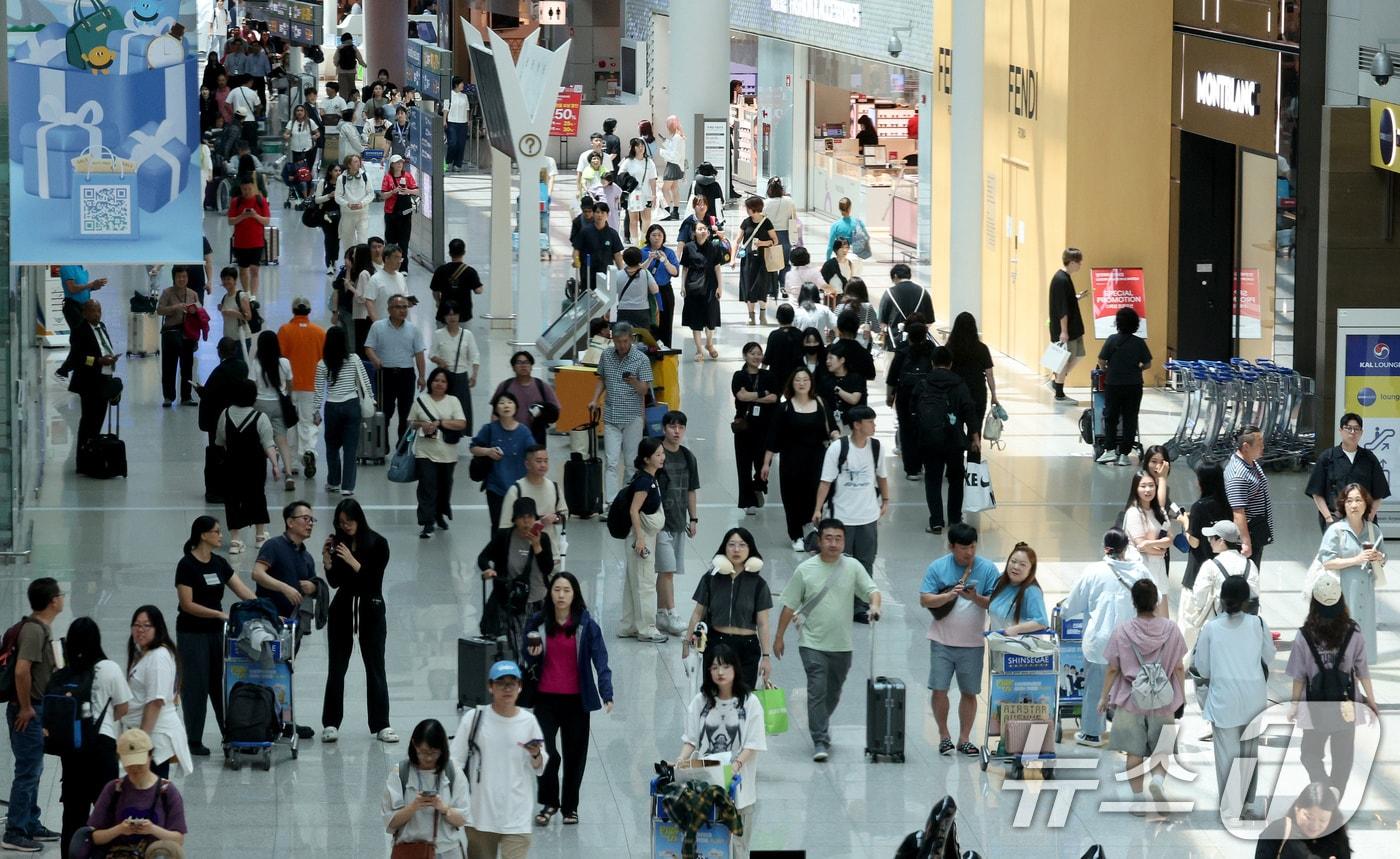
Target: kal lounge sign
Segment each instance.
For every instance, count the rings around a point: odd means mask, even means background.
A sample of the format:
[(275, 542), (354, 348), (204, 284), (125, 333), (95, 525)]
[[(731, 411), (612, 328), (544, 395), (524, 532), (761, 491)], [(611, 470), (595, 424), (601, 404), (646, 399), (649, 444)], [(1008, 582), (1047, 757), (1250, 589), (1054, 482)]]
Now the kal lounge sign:
[(1208, 71), (1199, 71), (1196, 75), (1195, 98), (1198, 105), (1222, 110), (1248, 117), (1258, 116), (1260, 112), (1259, 99), (1261, 87), (1258, 81), (1239, 79), (1232, 76)]

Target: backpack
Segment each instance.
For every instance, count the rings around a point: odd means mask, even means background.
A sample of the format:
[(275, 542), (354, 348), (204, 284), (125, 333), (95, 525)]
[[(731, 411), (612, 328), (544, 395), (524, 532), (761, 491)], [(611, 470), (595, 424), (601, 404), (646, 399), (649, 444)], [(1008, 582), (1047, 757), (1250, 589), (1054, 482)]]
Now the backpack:
[[(249, 296), (250, 318), (247, 323), (251, 333), (256, 334), (262, 332), (264, 325), (264, 319), (261, 313), (261, 305), (254, 297)], [(240, 289), (237, 294), (240, 296), (246, 294)]]
[[(401, 795), (405, 793), (411, 762), (406, 758), (398, 764), (398, 773), (401, 784)], [(453, 791), (455, 783), (455, 769), (449, 761), (445, 769), (446, 780), (449, 794)], [(479, 713), (474, 722), (470, 739), (474, 739), (476, 728), (476, 723), (480, 718)]]
[(1306, 643), (1318, 669), (1317, 673), (1308, 680), (1306, 692), (1308, 701), (1321, 701), (1336, 702), (1353, 701), (1354, 677), (1352, 672), (1341, 670), (1340, 664), (1355, 628), (1354, 623), (1345, 633), (1339, 646), (1331, 667), (1325, 667), (1314, 642), (1304, 632), (1301, 636)]
[(608, 512), (607, 521), (608, 532), (614, 539), (625, 539), (632, 528), (630, 513), (632, 499), (636, 491), (630, 483), (621, 489), (614, 498)]
[[(847, 461), (851, 445), (849, 436), (843, 436), (840, 440), (840, 445), (837, 464), (837, 479), (831, 482), (827, 498), (827, 503), (833, 517), (835, 516), (834, 498), (841, 473), (844, 469)], [(873, 437), (867, 442), (871, 445), (872, 459), (877, 476), (881, 460), (879, 440)], [(878, 476), (875, 482), (877, 498), (879, 495)]]
[(851, 252), (861, 259), (869, 259), (873, 254), (871, 247), (869, 234), (863, 222), (855, 220), (850, 240)]
[(243, 681), (235, 684), (228, 694), (225, 721), (227, 739), (232, 742), (272, 743), (282, 729), (278, 712), (276, 695), (272, 688), (254, 683)]
[[(473, 708), (474, 715), (472, 725), (468, 734), (466, 755), (461, 767), (463, 772), (467, 775), (470, 784), (470, 768), (474, 759), (478, 756), (481, 750), (476, 741), (482, 718), (481, 707)], [(478, 770), (478, 783), (480, 780), (480, 774)]]
[(34, 622), (30, 616), (24, 616), (16, 623), (5, 631), (0, 641), (0, 702), (8, 703), (14, 700), (16, 692), (15, 688), (14, 673), (18, 657), (18, 648), (20, 631), (25, 622)]
[(958, 426), (958, 418), (949, 395), (953, 389), (943, 386), (923, 384), (916, 394), (914, 408), (918, 423), (918, 437), (921, 447), (946, 447), (954, 445), (960, 440), (960, 430)]
[(897, 388), (899, 393), (909, 397), (916, 398), (921, 394), (924, 383), (931, 374), (933, 369), (931, 356), (925, 356), (920, 362), (910, 361), (903, 368), (899, 377)]
[(336, 64), (339, 71), (355, 71), (357, 67), (357, 59), (355, 55), (355, 47), (352, 45), (343, 45), (336, 51)]
[(82, 671), (66, 667), (53, 673), (43, 697), (43, 726), (45, 754), (62, 755), (87, 749), (94, 742), (111, 701), (109, 700), (95, 716), (91, 712), (92, 687), (95, 679), (95, 668)]
[(1160, 657), (1151, 661), (1145, 661), (1134, 644), (1128, 643), (1140, 665), (1140, 670), (1131, 682), (1131, 699), (1135, 707), (1144, 712), (1157, 710), (1170, 706), (1174, 698), (1174, 693), (1168, 672), (1160, 661)]

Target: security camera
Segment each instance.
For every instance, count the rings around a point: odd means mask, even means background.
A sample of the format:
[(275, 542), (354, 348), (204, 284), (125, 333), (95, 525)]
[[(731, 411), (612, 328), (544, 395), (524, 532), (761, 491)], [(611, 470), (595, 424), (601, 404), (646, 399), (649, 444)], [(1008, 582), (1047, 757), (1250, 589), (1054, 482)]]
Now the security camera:
[(897, 35), (891, 35), (887, 44), (887, 50), (891, 57), (897, 58), (901, 55), (903, 48), (902, 42)]
[(1386, 49), (1382, 48), (1373, 57), (1370, 68), (1370, 74), (1379, 86), (1387, 85), (1394, 72), (1394, 65), (1392, 57)]

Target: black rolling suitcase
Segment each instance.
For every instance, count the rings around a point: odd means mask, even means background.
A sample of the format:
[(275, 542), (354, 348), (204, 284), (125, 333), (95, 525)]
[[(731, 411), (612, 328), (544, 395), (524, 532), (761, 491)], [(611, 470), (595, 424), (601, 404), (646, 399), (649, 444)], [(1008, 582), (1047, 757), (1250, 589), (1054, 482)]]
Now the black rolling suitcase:
[(107, 432), (98, 435), (79, 448), (77, 452), (77, 469), (79, 473), (98, 479), (108, 479), (128, 476), (125, 444), (119, 437), (120, 409), (119, 404), (111, 404), (109, 408), (107, 418)]
[(905, 723), (906, 689), (904, 682), (898, 678), (875, 674), (875, 635), (878, 622), (871, 622), (871, 669), (867, 684), (867, 736), (864, 753), (874, 762), (883, 757), (902, 764), (905, 759)]
[(486, 637), (458, 638), (457, 653), (457, 709), (488, 704), (492, 701), (487, 686), (488, 670), (497, 644)]
[(565, 500), (571, 514), (583, 518), (590, 518), (601, 514), (603, 509), (603, 466), (597, 452), (597, 421), (595, 420), (584, 427), (578, 428), (588, 433), (588, 451), (587, 458), (575, 452), (564, 466), (564, 490)]

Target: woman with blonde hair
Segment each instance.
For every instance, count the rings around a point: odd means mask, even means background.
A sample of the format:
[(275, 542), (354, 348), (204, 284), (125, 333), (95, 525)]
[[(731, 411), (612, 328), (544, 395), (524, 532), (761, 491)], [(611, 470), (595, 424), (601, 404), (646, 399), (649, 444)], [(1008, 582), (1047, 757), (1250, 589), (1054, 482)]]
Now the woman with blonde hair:
[(665, 119), (666, 136), (660, 147), (660, 154), (665, 163), (662, 176), (663, 192), (667, 207), (667, 215), (660, 220), (674, 220), (680, 218), (679, 181), (684, 178), (687, 158), (687, 142), (679, 118), (675, 115), (670, 115)]

